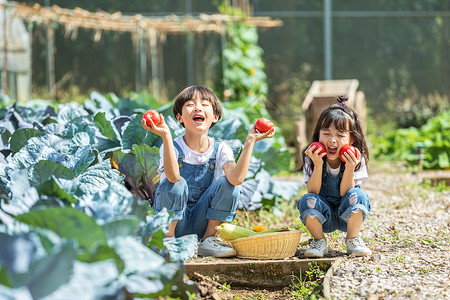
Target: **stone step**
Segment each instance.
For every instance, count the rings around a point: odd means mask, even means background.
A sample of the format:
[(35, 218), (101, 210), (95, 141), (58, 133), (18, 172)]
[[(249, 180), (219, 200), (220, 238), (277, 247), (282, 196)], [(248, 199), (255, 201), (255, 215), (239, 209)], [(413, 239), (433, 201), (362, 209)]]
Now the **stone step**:
[(327, 271), (337, 258), (307, 259), (266, 260), (230, 259), (216, 259), (210, 262), (191, 262), (185, 263), (185, 273), (190, 278), (195, 278), (195, 273), (208, 277), (220, 283), (227, 283), (236, 286), (259, 287), (271, 287), (288, 286), (293, 278), (292, 276), (300, 277), (300, 271), (302, 274), (302, 279), (310, 268), (311, 263), (316, 262), (321, 268), (323, 272)]

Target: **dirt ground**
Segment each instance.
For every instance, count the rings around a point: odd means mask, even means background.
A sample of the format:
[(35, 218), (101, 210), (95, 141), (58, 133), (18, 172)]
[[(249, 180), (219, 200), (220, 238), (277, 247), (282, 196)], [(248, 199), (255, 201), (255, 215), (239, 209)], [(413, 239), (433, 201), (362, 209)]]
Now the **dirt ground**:
[[(450, 177), (450, 171), (412, 173), (400, 165), (384, 165), (370, 169), (370, 178), (363, 183), (363, 189), (370, 195), (372, 210), (362, 228), (361, 235), (366, 243), (373, 252), (372, 256), (363, 258), (352, 257), (346, 255), (344, 242), (345, 234), (341, 232), (327, 235), (329, 251), (328, 257), (343, 257), (330, 278), (330, 297), (337, 299), (450, 299), (450, 191), (432, 187), (428, 178), (443, 178)], [(232, 287), (226, 288), (206, 277), (193, 278), (199, 288), (201, 295), (198, 299), (293, 299), (289, 295), (290, 287), (267, 289)], [(299, 247), (296, 256), (301, 260), (307, 247), (307, 243)]]

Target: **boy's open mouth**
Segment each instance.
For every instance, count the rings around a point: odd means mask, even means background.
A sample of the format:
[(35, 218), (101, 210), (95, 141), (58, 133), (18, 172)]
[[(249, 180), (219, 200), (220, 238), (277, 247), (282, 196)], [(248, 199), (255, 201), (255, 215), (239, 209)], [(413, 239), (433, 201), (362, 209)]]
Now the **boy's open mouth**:
[(199, 123), (197, 124), (202, 124), (204, 122), (205, 118), (201, 115), (194, 115), (193, 118), (194, 122)]

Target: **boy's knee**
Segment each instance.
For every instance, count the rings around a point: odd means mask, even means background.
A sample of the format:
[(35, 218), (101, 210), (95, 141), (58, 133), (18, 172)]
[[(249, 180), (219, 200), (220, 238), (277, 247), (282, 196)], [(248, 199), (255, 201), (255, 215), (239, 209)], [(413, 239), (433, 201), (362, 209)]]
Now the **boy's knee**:
[(217, 184), (222, 188), (227, 189), (229, 189), (235, 186), (231, 184), (226, 177), (227, 176), (220, 176), (220, 177), (216, 179)]
[(219, 186), (219, 192), (223, 193), (224, 194), (228, 194), (237, 199), (239, 197), (240, 191), (240, 186), (236, 186), (231, 184), (226, 177), (227, 176), (222, 176), (217, 179), (217, 183)]
[(186, 180), (182, 176), (178, 182), (173, 183), (167, 180), (167, 178), (165, 179), (159, 184), (157, 189), (157, 193), (163, 193), (180, 194), (184, 194), (187, 190), (188, 188)]
[(176, 211), (178, 210), (182, 210), (187, 199), (188, 195), (188, 187), (186, 182), (184, 178), (182, 178), (177, 182), (173, 183), (165, 179), (159, 185), (157, 189), (155, 194), (155, 198), (154, 209), (158, 211), (164, 207), (168, 208), (167, 209)]

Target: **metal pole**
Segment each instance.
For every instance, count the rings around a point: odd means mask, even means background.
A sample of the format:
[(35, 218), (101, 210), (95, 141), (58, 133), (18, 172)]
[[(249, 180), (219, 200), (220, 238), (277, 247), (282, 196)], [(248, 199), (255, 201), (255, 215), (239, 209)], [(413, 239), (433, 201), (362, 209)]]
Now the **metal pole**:
[[(46, 66), (47, 64), (46, 73), (46, 78), (48, 91), (48, 95), (49, 99), (54, 99), (56, 91), (55, 90), (55, 77), (54, 54), (54, 28), (52, 28), (50, 24), (47, 24), (46, 39)], [(45, 0), (45, 7), (50, 7), (50, 0)]]
[(3, 13), (4, 11), (3, 28), (3, 33), (4, 61), (3, 70), (4, 82), (3, 91), (6, 96), (9, 92), (8, 87), (8, 42), (7, 33), (8, 35), (7, 28), (7, 8), (5, 3)]
[[(226, 48), (227, 38), (226, 33), (227, 35), (227, 29), (223, 29), (223, 30), (220, 35), (221, 37), (221, 48), (222, 66), (222, 79), (223, 89), (224, 91), (228, 88), (227, 87), (225, 76), (226, 64), (224, 53), (224, 52)], [(226, 100), (225, 98), (224, 100)]]
[(150, 43), (151, 53), (151, 58), (152, 80), (152, 92), (153, 96), (157, 99), (159, 99), (159, 81), (158, 68), (159, 70), (158, 61), (158, 56), (157, 37), (157, 33), (154, 29), (149, 32)]
[(29, 63), (27, 70), (27, 92), (25, 97), (26, 101), (30, 100), (31, 98), (32, 75), (33, 73), (32, 69), (33, 59), (33, 28), (31, 25), (28, 29), (29, 37), (29, 49), (28, 53)]
[(139, 62), (140, 60), (140, 81), (141, 81), (140, 85), (142, 90), (146, 89), (148, 85), (147, 80), (147, 59), (146, 44), (146, 40), (142, 28), (140, 28), (139, 31), (139, 35), (140, 57)]
[[(194, 36), (192, 32), (188, 32), (187, 34), (186, 49), (186, 71), (187, 85), (190, 86), (192, 85), (194, 80), (193, 69), (193, 44)], [(190, 0), (185, 0), (186, 15), (189, 16), (192, 14), (192, 1)]]
[(331, 80), (332, 78), (332, 40), (332, 19), (331, 15), (332, 7), (331, 0), (324, 0), (324, 74), (325, 80)]
[(140, 30), (139, 26), (136, 30), (136, 36), (135, 55), (136, 60), (135, 63), (135, 90), (138, 92), (142, 91), (141, 90), (141, 85), (140, 87), (141, 82), (140, 77), (141, 73), (140, 70), (140, 44), (141, 40), (140, 35)]

